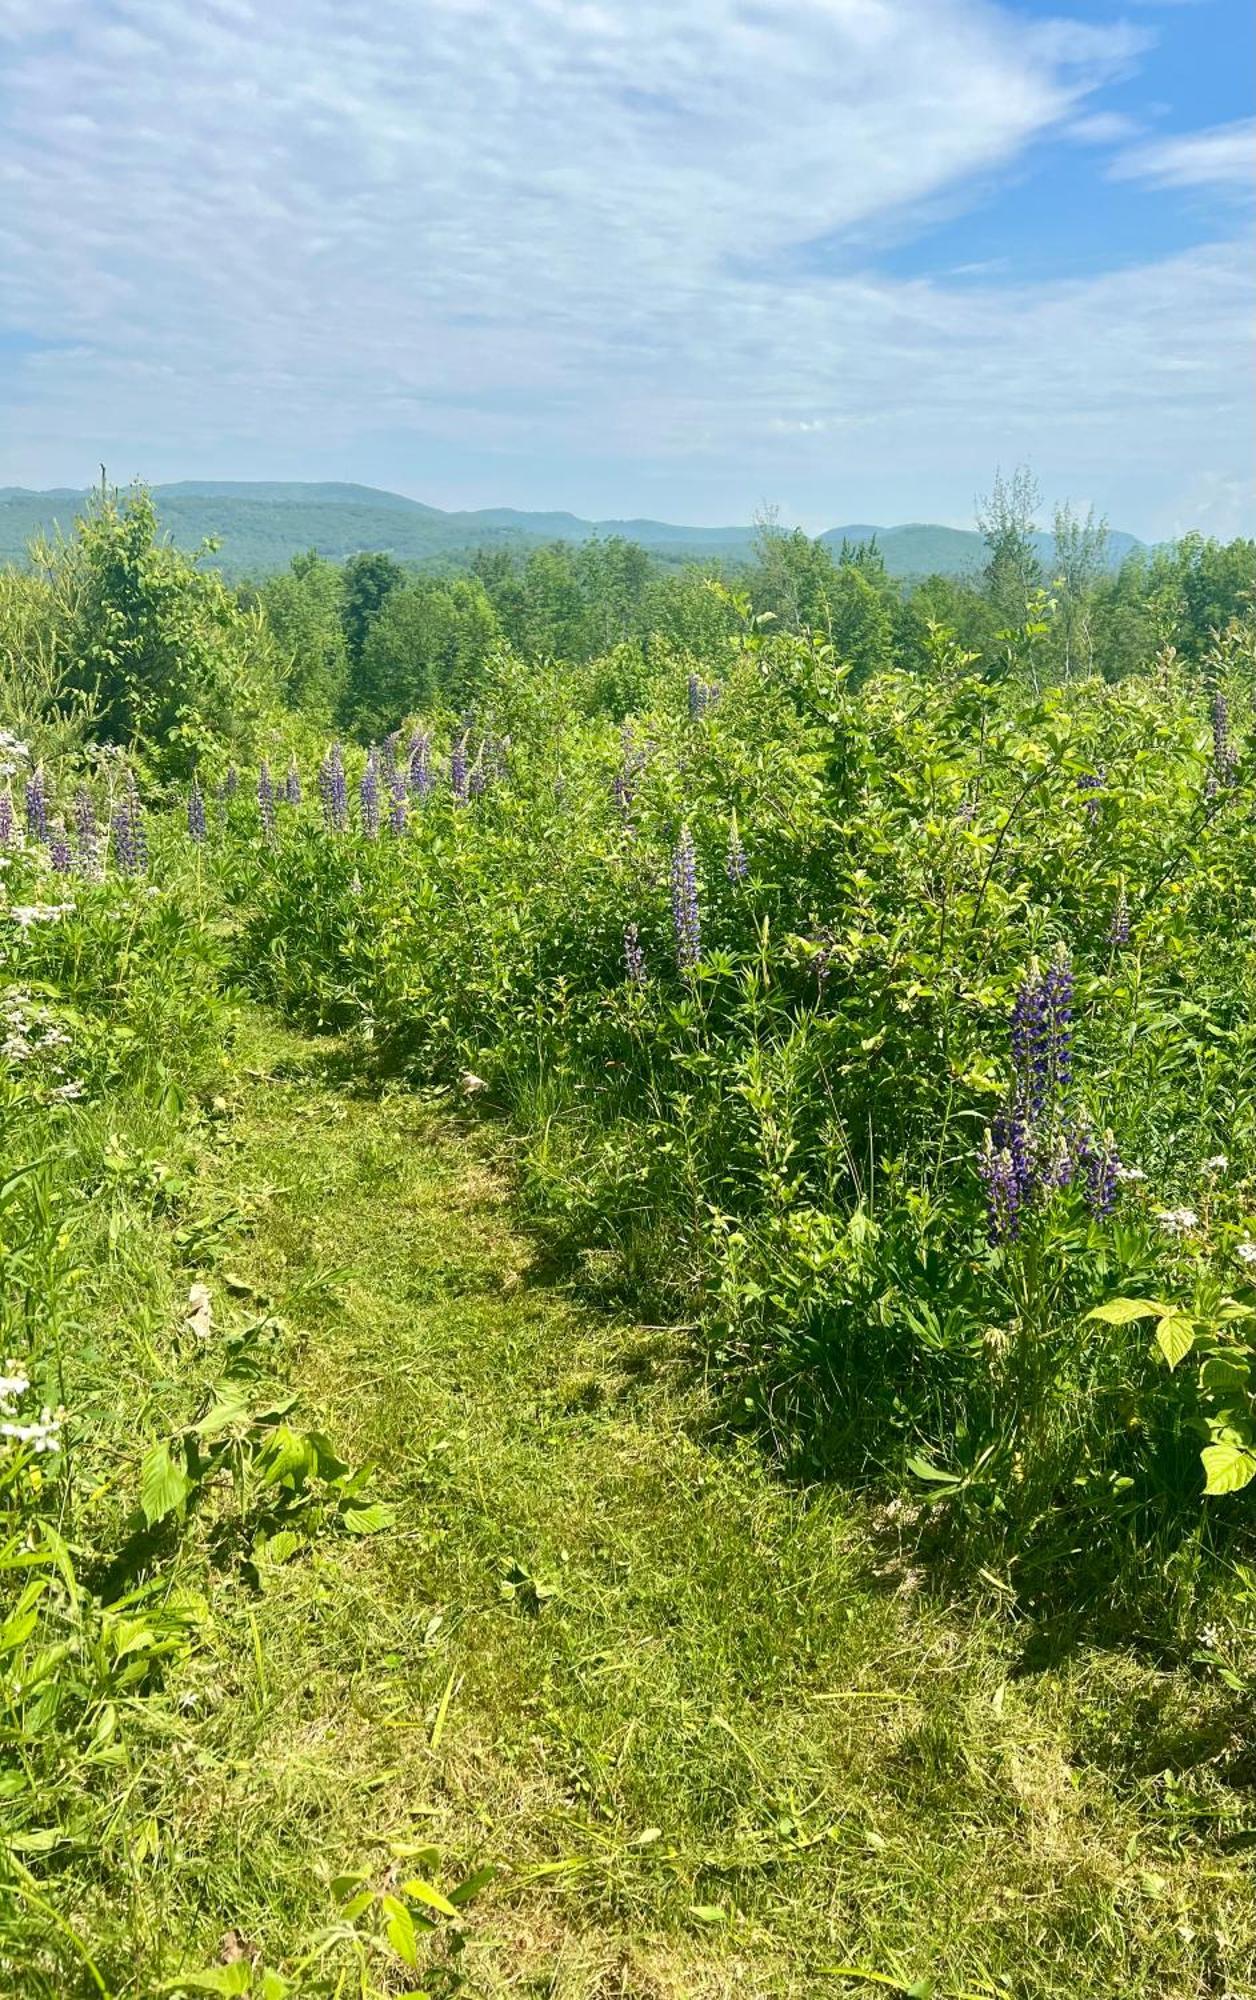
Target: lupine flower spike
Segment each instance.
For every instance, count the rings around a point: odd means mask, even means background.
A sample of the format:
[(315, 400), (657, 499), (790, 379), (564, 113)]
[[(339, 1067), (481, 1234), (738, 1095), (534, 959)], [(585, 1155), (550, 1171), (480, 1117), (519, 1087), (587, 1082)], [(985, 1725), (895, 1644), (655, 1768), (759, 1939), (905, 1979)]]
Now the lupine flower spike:
[(698, 964), (701, 955), (701, 925), (696, 873), (696, 856), (692, 837), (687, 826), (682, 831), (672, 858), (671, 871), (671, 887), (673, 922), (677, 964), (682, 973), (690, 971)]
[(50, 832), (50, 861), (53, 872), (60, 874), (70, 874), (72, 866), (72, 853), (64, 822), (59, 817), (52, 825)]
[(367, 836), (372, 839), (377, 838), (380, 830), (380, 794), (379, 753), (373, 745), (368, 754), (360, 785), (360, 796), (362, 827)]
[(395, 836), (403, 835), (406, 828), (408, 811), (406, 777), (405, 771), (395, 767), (390, 786), (390, 801), (389, 824), (391, 833)]
[(46, 790), (42, 766), (36, 766), (25, 784), (25, 812), (28, 838), (39, 841), (46, 841), (49, 834)]
[(257, 781), (257, 797), (260, 821), (263, 835), (268, 844), (274, 844), (276, 825), (276, 795), (268, 761), (262, 758)]
[(644, 983), (646, 976), (644, 955), (639, 938), (638, 926), (631, 922), (624, 931), (623, 949), (625, 966), (629, 981), (636, 986)]

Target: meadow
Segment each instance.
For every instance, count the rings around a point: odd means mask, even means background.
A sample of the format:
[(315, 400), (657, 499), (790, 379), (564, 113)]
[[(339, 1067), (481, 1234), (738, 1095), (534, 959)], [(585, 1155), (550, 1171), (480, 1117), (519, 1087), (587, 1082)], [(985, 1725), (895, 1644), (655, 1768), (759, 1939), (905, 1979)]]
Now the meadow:
[(1256, 1600), (1256, 549), (1199, 542), (1112, 576), (1092, 550), (1044, 577), (1015, 512), (994, 510), (984, 583), (893, 587), (867, 549), (833, 553), (770, 531), (745, 575), (658, 577), (607, 549), (440, 585), (314, 562), (242, 590), (164, 545), (137, 495), (0, 578), (4, 1356), (0, 1398), (0, 1983), (17, 1994), (612, 1995), (1217, 1996), (1256, 1993), (1252, 1739)]

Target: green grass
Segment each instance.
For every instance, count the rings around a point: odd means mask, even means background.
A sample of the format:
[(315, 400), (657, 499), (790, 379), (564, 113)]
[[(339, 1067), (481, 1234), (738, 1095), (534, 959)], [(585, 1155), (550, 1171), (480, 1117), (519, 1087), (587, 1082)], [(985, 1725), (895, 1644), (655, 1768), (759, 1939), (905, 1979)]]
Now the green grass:
[[(561, 2000), (706, 2000), (887, 1990), (834, 1972), (848, 1965), (922, 1993), (1171, 1999), (1256, 1993), (1256, 1924), (1247, 1851), (1233, 1840), (1251, 1796), (1251, 1680), (1080, 1647), (1035, 1667), (1031, 1632), (988, 1605), (942, 1603), (913, 1559), (910, 1513), (868, 1509), (833, 1487), (802, 1493), (777, 1480), (751, 1447), (715, 1441), (704, 1386), (676, 1335), (601, 1316), (533, 1270), (486, 1136), (446, 1105), (364, 1087), (341, 1051), (247, 1021), (178, 1216), (120, 1241), (90, 1365), (141, 1430), (186, 1415), (214, 1360), (169, 1330), (192, 1278), (211, 1285), (219, 1349), (244, 1323), (268, 1317), (266, 1362), (353, 1463), (371, 1459), (398, 1525), (370, 1539), (324, 1538), (256, 1584), (191, 1531), (181, 1573), (205, 1592), (212, 1615), (120, 1779), (105, 1788), (96, 1857), (71, 1865), (61, 1901), (117, 1995), (147, 1995), (182, 1967), (245, 1954), (289, 1970), (333, 1913), (326, 1876), (359, 1867), (384, 1884), (407, 1844), (440, 1849), (428, 1873), (446, 1885), (491, 1862), (500, 1873), (467, 1911), (464, 1950), (425, 1967), (416, 1984), (433, 1994), (561, 1996)], [(66, 1983), (32, 1970), (21, 1992), (62, 1995)]]

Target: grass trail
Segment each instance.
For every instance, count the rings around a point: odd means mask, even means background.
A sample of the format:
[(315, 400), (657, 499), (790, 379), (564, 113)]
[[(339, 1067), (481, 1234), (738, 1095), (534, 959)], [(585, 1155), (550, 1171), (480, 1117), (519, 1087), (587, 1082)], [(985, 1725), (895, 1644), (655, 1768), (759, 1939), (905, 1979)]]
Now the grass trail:
[[(1243, 1857), (1213, 1837), (1234, 1749), (1225, 1691), (1183, 1693), (1185, 1681), (1121, 1656), (1079, 1655), (1049, 1671), (1021, 1672), (1016, 1630), (936, 1605), (893, 1545), (892, 1521), (861, 1518), (836, 1491), (801, 1496), (774, 1481), (753, 1453), (704, 1441), (705, 1399), (673, 1336), (601, 1319), (535, 1275), (483, 1139), (446, 1108), (336, 1080), (337, 1051), (252, 1023), (241, 1041), (235, 1086), (202, 1169), (201, 1200), (242, 1214), (204, 1271), (223, 1311), (249, 1312), (244, 1284), (283, 1321), (281, 1369), (348, 1458), (374, 1460), (398, 1527), (366, 1541), (331, 1540), (272, 1572), (261, 1595), (225, 1576), (215, 1589), (215, 1644), (184, 1672), (185, 1748), (157, 1751), (147, 1782), (165, 1858), (159, 1871), (136, 1866), (132, 1917), (138, 1980), (177, 1933), (289, 1966), (331, 1908), (323, 1874), (361, 1865), (380, 1880), (406, 1844), (437, 1846), (442, 1883), (492, 1862), (502, 1871), (469, 1912), (467, 1948), (396, 1990), (639, 2000), (904, 1991), (950, 1995), (1237, 1996), (1251, 1991), (1253, 1924)], [(839, 1965), (882, 1975), (882, 1986), (836, 1975)]]

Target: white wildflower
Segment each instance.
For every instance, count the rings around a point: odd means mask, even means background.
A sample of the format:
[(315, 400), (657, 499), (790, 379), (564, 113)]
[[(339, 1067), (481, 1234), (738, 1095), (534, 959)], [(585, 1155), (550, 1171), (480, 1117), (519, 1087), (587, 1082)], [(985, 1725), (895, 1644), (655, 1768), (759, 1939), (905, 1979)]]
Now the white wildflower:
[(1188, 1207), (1180, 1207), (1176, 1209), (1156, 1211), (1156, 1218), (1161, 1224), (1163, 1229), (1170, 1235), (1186, 1235), (1198, 1225), (1198, 1215)]
[(1210, 1623), (1201, 1628), (1199, 1635), (1199, 1643), (1205, 1650), (1214, 1651), (1219, 1649), (1223, 1641), (1223, 1634), (1217, 1625)]
[(61, 1415), (56, 1415), (45, 1405), (39, 1421), (25, 1424), (8, 1421), (0, 1422), (0, 1437), (31, 1448), (37, 1453), (54, 1452), (60, 1449), (59, 1437), (62, 1421)]
[(1256, 1264), (1256, 1242), (1244, 1241), (1236, 1246), (1235, 1254), (1242, 1263), (1249, 1265)]
[(1228, 1156), (1224, 1154), (1218, 1154), (1205, 1161), (1205, 1171), (1218, 1174), (1223, 1173), (1227, 1170), (1229, 1163)]
[(70, 1101), (81, 1099), (85, 1094), (85, 1088), (81, 1081), (71, 1080), (56, 1087), (50, 1093), (53, 1098), (64, 1101)]
[(1140, 1183), (1147, 1181), (1147, 1176), (1144, 1170), (1137, 1166), (1133, 1165), (1118, 1164), (1115, 1169), (1116, 1178), (1121, 1183)]
[(19, 1364), (11, 1361), (7, 1364), (11, 1373), (0, 1375), (0, 1407), (8, 1408), (17, 1399), (29, 1391), (30, 1384), (29, 1379), (21, 1372)]
[(24, 929), (40, 922), (54, 921), (73, 912), (75, 906), (71, 903), (41, 905), (13, 905), (9, 912), (11, 919)]

